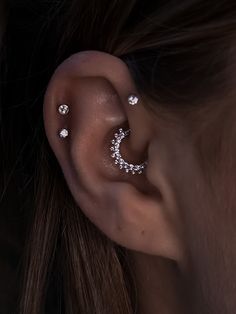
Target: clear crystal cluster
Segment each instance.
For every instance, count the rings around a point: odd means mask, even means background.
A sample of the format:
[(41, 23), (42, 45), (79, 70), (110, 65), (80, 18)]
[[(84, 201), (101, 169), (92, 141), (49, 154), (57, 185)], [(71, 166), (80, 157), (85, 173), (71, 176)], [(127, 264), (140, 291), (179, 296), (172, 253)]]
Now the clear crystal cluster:
[(127, 173), (131, 172), (133, 174), (142, 174), (144, 169), (146, 168), (147, 162), (142, 163), (137, 165), (131, 164), (127, 162), (123, 159), (121, 154), (120, 151), (120, 145), (123, 139), (129, 135), (130, 133), (130, 129), (125, 131), (121, 128), (119, 129), (119, 133), (115, 133), (114, 137), (116, 137), (111, 141), (112, 145), (110, 148), (110, 149), (112, 152), (111, 157), (115, 159), (115, 163), (119, 168), (124, 170)]
[(137, 96), (132, 94), (132, 96), (131, 94), (128, 98), (128, 103), (131, 105), (136, 105), (138, 103), (139, 99)]
[(67, 129), (63, 129), (59, 132), (59, 136), (62, 138), (66, 138), (69, 134), (68, 130)]
[(58, 107), (58, 111), (61, 115), (65, 115), (69, 113), (69, 106), (66, 104), (62, 104)]

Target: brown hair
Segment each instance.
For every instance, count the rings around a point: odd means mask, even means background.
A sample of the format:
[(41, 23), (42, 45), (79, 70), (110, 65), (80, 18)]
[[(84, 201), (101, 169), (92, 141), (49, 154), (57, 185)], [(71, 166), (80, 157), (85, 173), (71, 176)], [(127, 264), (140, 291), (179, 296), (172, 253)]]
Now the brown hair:
[[(108, 239), (86, 218), (73, 200), (67, 188), (60, 168), (47, 143), (43, 129), (41, 106), (43, 92), (37, 100), (33, 97), (39, 90), (38, 83), (42, 92), (46, 86), (47, 81), (56, 65), (71, 54), (83, 50), (101, 50), (115, 55), (123, 59), (129, 68), (139, 91), (144, 97), (149, 99), (148, 104), (174, 110), (197, 107), (206, 102), (207, 98), (217, 97), (224, 94), (228, 87), (227, 71), (229, 67), (228, 56), (236, 30), (236, 4), (232, 1), (218, 1), (214, 3), (204, 0), (162, 1), (150, 2), (139, 0), (122, 1), (104, 0), (69, 0), (55, 3), (40, 15), (41, 21), (40, 35), (36, 43), (31, 39), (34, 44), (26, 78), (24, 82), (26, 99), (21, 104), (29, 106), (31, 115), (38, 124), (31, 126), (33, 133), (20, 160), (26, 170), (30, 158), (29, 174), (34, 184), (33, 197), (25, 194), (33, 208), (28, 225), (32, 226), (30, 238), (26, 240), (27, 246), (27, 255), (24, 264), (24, 277), (20, 310), (22, 314), (37, 314), (50, 311), (50, 305), (53, 301), (53, 313), (63, 311), (69, 314), (75, 313), (122, 314), (134, 313), (137, 305), (135, 283), (125, 250)], [(28, 14), (34, 15), (36, 6), (40, 13), (43, 8), (37, 2), (28, 6)], [(5, 134), (11, 132), (6, 123), (1, 127)], [(34, 34), (40, 23), (33, 24), (33, 16), (30, 22), (34, 27)], [(23, 8), (18, 8), (13, 13), (12, 20), (20, 18), (13, 14)], [(11, 24), (8, 25), (8, 35), (12, 32)], [(7, 60), (14, 60), (8, 51)], [(5, 114), (5, 122), (11, 115)], [(44, 69), (43, 74), (39, 71), (40, 67)], [(32, 149), (31, 156), (26, 155)], [(2, 140), (2, 145), (8, 145)]]

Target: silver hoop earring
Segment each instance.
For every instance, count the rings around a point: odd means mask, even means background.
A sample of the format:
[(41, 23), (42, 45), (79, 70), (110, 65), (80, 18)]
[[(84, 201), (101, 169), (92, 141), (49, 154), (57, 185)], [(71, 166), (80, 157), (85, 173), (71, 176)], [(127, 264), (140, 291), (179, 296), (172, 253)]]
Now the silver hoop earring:
[(142, 174), (147, 165), (147, 161), (143, 162), (145, 163), (137, 164), (135, 165), (127, 162), (123, 159), (120, 150), (120, 145), (123, 139), (129, 135), (130, 133), (130, 129), (125, 131), (121, 128), (119, 129), (119, 133), (115, 133), (114, 137), (115, 138), (111, 141), (112, 145), (110, 148), (111, 151), (113, 151), (111, 157), (115, 159), (114, 163), (121, 169), (122, 169), (127, 173), (131, 172), (133, 174)]

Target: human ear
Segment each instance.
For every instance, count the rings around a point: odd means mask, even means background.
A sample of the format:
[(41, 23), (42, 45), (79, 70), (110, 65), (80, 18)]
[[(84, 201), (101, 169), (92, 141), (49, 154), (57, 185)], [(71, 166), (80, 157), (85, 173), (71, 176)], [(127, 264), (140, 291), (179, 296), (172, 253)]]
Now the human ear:
[[(55, 72), (49, 84), (45, 95), (44, 108), (44, 118), (46, 134), (50, 145), (58, 160), (69, 188), (76, 202), (87, 217), (105, 234), (111, 239), (120, 245), (133, 250), (177, 260), (181, 260), (183, 253), (182, 241), (180, 234), (179, 225), (176, 221), (175, 214), (176, 209), (166, 210), (173, 204), (170, 193), (166, 193), (164, 185), (153, 184), (154, 180), (150, 180), (153, 175), (152, 165), (148, 163), (145, 171), (141, 174), (126, 173), (123, 169), (119, 169), (111, 157), (111, 141), (119, 128), (130, 129), (130, 135), (123, 141), (121, 146), (122, 156), (132, 164), (139, 164), (150, 158), (150, 146), (155, 142), (153, 116), (145, 109), (141, 98), (135, 107), (128, 103), (129, 94), (139, 95), (126, 64), (118, 58), (105, 53), (94, 51), (88, 51), (73, 55), (59, 66)], [(59, 104), (68, 104), (69, 112), (62, 116), (58, 111)], [(59, 137), (59, 133), (62, 128), (68, 130), (68, 136), (64, 138)]]

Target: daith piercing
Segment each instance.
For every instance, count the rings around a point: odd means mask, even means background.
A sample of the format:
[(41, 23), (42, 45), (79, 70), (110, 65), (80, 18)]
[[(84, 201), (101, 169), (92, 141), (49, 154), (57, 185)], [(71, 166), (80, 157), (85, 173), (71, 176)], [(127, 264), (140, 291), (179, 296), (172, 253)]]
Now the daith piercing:
[(130, 133), (130, 129), (125, 131), (121, 128), (120, 128), (118, 133), (115, 133), (114, 138), (111, 142), (113, 146), (109, 147), (112, 152), (111, 157), (115, 159), (114, 162), (119, 168), (124, 170), (127, 173), (131, 172), (133, 174), (142, 174), (147, 165), (147, 161), (143, 163), (139, 164), (133, 164), (129, 163), (123, 159), (123, 158), (120, 151), (120, 145), (123, 139), (129, 135)]

